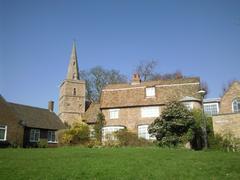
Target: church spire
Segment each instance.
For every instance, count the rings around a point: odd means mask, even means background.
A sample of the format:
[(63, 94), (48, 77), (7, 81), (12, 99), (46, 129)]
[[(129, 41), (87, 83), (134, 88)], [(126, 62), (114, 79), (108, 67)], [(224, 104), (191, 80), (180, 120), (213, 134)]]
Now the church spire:
[(68, 65), (67, 79), (75, 80), (79, 80), (78, 64), (77, 59), (76, 47), (75, 40), (73, 43), (72, 52), (71, 54), (69, 66)]

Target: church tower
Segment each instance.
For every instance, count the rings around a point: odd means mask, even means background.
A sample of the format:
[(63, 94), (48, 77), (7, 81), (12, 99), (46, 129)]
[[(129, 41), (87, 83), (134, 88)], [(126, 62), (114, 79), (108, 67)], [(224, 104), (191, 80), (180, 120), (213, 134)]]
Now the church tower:
[(78, 63), (77, 59), (76, 46), (74, 42), (73, 44), (72, 51), (66, 79), (63, 81), (60, 87), (59, 104), (59, 116), (62, 121), (67, 123), (67, 124), (71, 125), (75, 122), (81, 122), (81, 119), (82, 115), (85, 111), (85, 81), (79, 79)]

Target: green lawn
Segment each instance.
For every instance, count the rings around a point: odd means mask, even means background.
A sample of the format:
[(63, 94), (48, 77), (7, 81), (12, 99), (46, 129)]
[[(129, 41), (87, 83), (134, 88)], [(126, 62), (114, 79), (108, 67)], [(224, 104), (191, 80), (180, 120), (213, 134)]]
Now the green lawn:
[(33, 149), (0, 149), (0, 180), (11, 179), (96, 179), (232, 179), (240, 179), (240, 153), (228, 153), (216, 151), (193, 151), (155, 148), (92, 148), (67, 147), (63, 148)]

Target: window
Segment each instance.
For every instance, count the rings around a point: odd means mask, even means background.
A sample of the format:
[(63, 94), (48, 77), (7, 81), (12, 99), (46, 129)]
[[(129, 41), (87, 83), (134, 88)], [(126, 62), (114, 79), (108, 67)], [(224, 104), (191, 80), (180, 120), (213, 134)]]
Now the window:
[(52, 143), (50, 142), (56, 142), (55, 131), (48, 131), (48, 142)]
[(30, 132), (30, 142), (38, 142), (40, 139), (40, 130), (38, 129), (31, 129)]
[(138, 128), (138, 137), (140, 138), (149, 139), (147, 140), (152, 139), (157, 139), (155, 137), (151, 136), (148, 132), (148, 126), (150, 125), (139, 125)]
[(0, 125), (0, 141), (6, 141), (7, 137), (7, 126), (5, 125)]
[(237, 99), (233, 100), (232, 104), (232, 108), (233, 112), (236, 112), (234, 113), (239, 112), (240, 112), (240, 99)]
[(109, 111), (110, 115), (110, 119), (118, 119), (119, 117), (119, 109), (110, 109)]
[(208, 104), (204, 104), (204, 113), (205, 113), (211, 116), (214, 115), (218, 114), (219, 112), (219, 108), (218, 103), (206, 103)]
[(193, 102), (183, 102), (183, 104), (188, 110), (192, 110), (193, 108)]
[(73, 79), (76, 80), (76, 75), (77, 74), (73, 73)]
[(158, 117), (160, 115), (159, 111), (159, 107), (142, 107), (141, 110), (141, 117)]
[(151, 88), (146, 88), (146, 97), (155, 97), (155, 87), (149, 87)]
[(124, 129), (124, 127), (122, 126), (111, 126), (107, 127), (103, 127), (102, 129), (103, 133), (103, 141), (110, 140), (116, 140), (115, 135), (114, 137), (113, 133), (122, 129)]
[(74, 88), (73, 90), (73, 94), (75, 97), (76, 93), (76, 88)]

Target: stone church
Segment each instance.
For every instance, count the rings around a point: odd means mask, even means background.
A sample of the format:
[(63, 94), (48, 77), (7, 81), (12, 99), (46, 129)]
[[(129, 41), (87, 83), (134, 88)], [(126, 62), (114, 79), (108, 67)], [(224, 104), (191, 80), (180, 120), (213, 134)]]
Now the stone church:
[(85, 82), (84, 80), (80, 80), (79, 75), (78, 63), (77, 59), (76, 46), (74, 42), (73, 46), (69, 64), (66, 79), (62, 82), (60, 86), (59, 105), (59, 116), (62, 121), (70, 125), (74, 123), (72, 122), (80, 122), (85, 112), (85, 95), (86, 87)]

